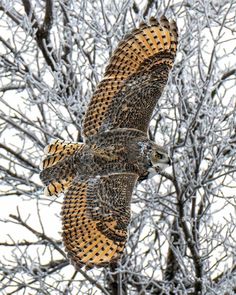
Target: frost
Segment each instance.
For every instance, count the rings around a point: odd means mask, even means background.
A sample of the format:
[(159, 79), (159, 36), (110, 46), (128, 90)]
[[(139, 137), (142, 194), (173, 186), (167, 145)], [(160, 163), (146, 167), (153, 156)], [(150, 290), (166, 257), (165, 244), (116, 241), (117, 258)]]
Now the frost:
[[(119, 294), (193, 294), (226, 295), (235, 293), (235, 226), (236, 134), (235, 59), (236, 1), (144, 1), (138, 0), (64, 1), (2, 0), (0, 6), (0, 184), (0, 209), (1, 219), (0, 268), (1, 294)], [(75, 228), (85, 220), (75, 218), (82, 212), (85, 219), (96, 218), (88, 210), (103, 212), (93, 197), (105, 193), (108, 201), (108, 188), (89, 194), (91, 205), (86, 203), (88, 185), (95, 187), (101, 179), (100, 175), (90, 178), (78, 175), (73, 182), (73, 188), (66, 188), (66, 196), (44, 196), (38, 173), (44, 147), (54, 138), (71, 142), (82, 141), (84, 115), (91, 97), (102, 77), (110, 56), (124, 35), (152, 15), (160, 15), (164, 12), (169, 18), (176, 19), (179, 29), (179, 42), (177, 56), (167, 84), (154, 112), (148, 132), (149, 139), (169, 148), (172, 163), (167, 173), (157, 174), (152, 179), (138, 180), (132, 198), (131, 207), (111, 208), (115, 204), (125, 204), (126, 188), (121, 192), (122, 198), (109, 203), (109, 213), (106, 217), (116, 217), (119, 222), (91, 220), (91, 224), (102, 228), (103, 234), (97, 233), (97, 239), (103, 239), (108, 230), (111, 236), (105, 240), (121, 249), (121, 241), (127, 240), (122, 260), (115, 266), (88, 270), (80, 269), (76, 270), (70, 265), (62, 243), (61, 207), (70, 211), (74, 218), (72, 222), (64, 220), (63, 228), (83, 242), (89, 256), (93, 239), (87, 231), (82, 236)], [(140, 142), (140, 149), (143, 154), (149, 147), (147, 143)], [(124, 225), (131, 214), (127, 237)], [(118, 68), (122, 69), (121, 56), (115, 61)], [(119, 236), (115, 242), (111, 239), (115, 230)], [(133, 66), (126, 57), (127, 62), (124, 71)], [(154, 93), (147, 86), (141, 93)], [(60, 158), (59, 150), (51, 164)], [(104, 131), (109, 130), (109, 124), (104, 124)], [(63, 177), (67, 175), (67, 169), (62, 170)], [(99, 97), (101, 107), (103, 98)]]

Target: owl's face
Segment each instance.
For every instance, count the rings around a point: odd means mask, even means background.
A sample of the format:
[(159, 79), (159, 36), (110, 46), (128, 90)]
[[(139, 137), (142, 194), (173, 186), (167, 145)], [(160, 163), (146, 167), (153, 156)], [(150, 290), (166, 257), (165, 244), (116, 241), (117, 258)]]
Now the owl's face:
[(151, 156), (151, 161), (153, 168), (158, 170), (162, 170), (171, 165), (171, 160), (169, 156), (167, 151), (162, 147), (156, 145), (152, 147)]

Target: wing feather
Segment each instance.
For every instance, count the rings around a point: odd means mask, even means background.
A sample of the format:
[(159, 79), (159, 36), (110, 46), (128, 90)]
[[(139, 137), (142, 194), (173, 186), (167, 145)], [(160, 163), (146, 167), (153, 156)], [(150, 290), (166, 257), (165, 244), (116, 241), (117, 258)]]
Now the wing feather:
[(106, 69), (103, 80), (100, 82), (92, 98), (85, 117), (84, 126), (84, 136), (88, 137), (97, 133), (117, 128), (134, 128), (146, 132), (148, 127), (153, 110), (158, 100), (167, 81), (169, 72), (172, 67), (177, 48), (177, 28), (175, 22), (170, 22), (162, 16), (159, 23), (155, 18), (150, 18), (149, 23), (141, 23), (139, 28), (135, 29), (122, 40), (114, 52)]
[(62, 211), (63, 231), (63, 238), (65, 247), (72, 262), (75, 266), (80, 267), (84, 265), (89, 268), (95, 266), (103, 266), (117, 261), (120, 257), (123, 251), (127, 237), (127, 228), (130, 216), (130, 203), (133, 187), (137, 179), (137, 175), (125, 173), (123, 174), (114, 174), (103, 176), (92, 177), (85, 180), (78, 177), (74, 180), (65, 195)]

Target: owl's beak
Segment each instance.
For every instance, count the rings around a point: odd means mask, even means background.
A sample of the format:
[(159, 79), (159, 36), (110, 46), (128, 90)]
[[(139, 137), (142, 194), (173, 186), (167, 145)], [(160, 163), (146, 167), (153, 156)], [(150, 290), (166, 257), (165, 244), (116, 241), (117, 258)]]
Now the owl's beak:
[(172, 161), (170, 157), (168, 157), (168, 161), (167, 164), (169, 167), (172, 163)]

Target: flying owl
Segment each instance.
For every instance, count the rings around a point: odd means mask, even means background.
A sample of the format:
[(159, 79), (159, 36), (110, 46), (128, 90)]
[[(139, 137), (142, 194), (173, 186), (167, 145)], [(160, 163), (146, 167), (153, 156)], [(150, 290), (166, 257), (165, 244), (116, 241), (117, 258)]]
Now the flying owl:
[(92, 97), (84, 121), (83, 131), (84, 143), (74, 143), (58, 140), (53, 142), (45, 148), (45, 157), (42, 163), (42, 169), (40, 177), (45, 186), (45, 195), (57, 195), (64, 192), (64, 200), (62, 208), (63, 237), (64, 245), (72, 264), (78, 268), (84, 266), (88, 268), (95, 266), (104, 266), (115, 263), (121, 258), (127, 238), (127, 229), (130, 219), (130, 207), (132, 192), (137, 181), (146, 177), (151, 170), (157, 170), (170, 163), (167, 151), (148, 138), (147, 132), (153, 111), (167, 82), (169, 73), (173, 65), (177, 48), (177, 27), (174, 21), (169, 22), (164, 15), (158, 20), (153, 17), (146, 23), (142, 23), (122, 40), (113, 53), (102, 79)]

